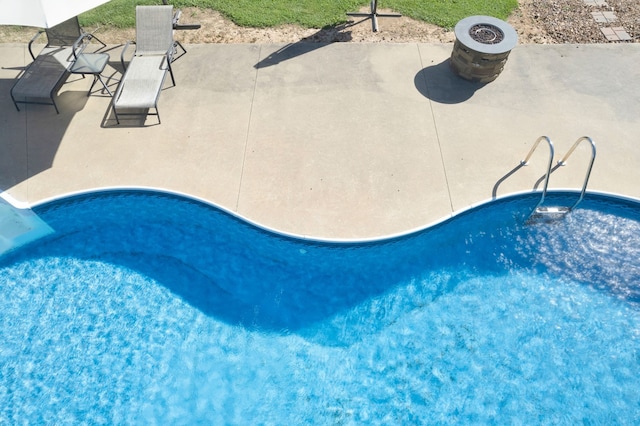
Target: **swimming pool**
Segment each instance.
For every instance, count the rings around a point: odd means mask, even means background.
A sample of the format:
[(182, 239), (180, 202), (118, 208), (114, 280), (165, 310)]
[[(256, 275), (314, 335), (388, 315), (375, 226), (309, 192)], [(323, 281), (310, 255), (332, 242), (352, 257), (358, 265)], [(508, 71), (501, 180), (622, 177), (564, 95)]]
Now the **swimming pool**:
[[(640, 209), (635, 202), (588, 193), (579, 208), (560, 221), (525, 226), (524, 220), (538, 199), (530, 195), (505, 198), (475, 208), (428, 229), (379, 241), (340, 243), (302, 240), (264, 230), (200, 201), (160, 192), (121, 190), (76, 195), (33, 207), (55, 233), (0, 258), (0, 313), (0, 423), (288, 424), (581, 423), (631, 424), (640, 421)], [(568, 195), (552, 193), (546, 198), (552, 202)]]

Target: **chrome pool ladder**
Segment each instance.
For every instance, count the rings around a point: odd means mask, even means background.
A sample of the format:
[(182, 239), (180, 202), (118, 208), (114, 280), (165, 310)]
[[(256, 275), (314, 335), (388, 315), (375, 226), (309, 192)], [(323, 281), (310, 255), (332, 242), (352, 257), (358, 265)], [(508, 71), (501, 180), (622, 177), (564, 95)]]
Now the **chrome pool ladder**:
[(522, 166), (527, 165), (530, 158), (542, 140), (546, 140), (549, 146), (550, 152), (548, 165), (544, 180), (544, 184), (541, 197), (529, 216), (529, 220), (540, 218), (553, 219), (562, 217), (567, 213), (573, 210), (583, 199), (585, 195), (592, 168), (596, 157), (596, 149), (594, 141), (589, 136), (583, 136), (577, 139), (570, 149), (560, 161), (558, 161), (556, 168), (566, 165), (569, 158), (581, 142), (586, 141), (590, 143), (592, 151), (590, 160), (579, 198), (572, 206), (545, 206), (544, 203), (548, 187), (550, 175), (552, 171), (552, 167), (554, 154), (554, 147), (552, 141), (546, 136), (541, 136), (536, 141), (531, 149), (525, 159), (520, 162)]

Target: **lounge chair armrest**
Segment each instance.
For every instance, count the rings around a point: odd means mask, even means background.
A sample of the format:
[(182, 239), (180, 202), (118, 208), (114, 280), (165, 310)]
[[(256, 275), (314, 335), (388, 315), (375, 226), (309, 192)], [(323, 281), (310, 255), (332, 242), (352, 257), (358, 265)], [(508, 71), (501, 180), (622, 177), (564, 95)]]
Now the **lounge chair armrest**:
[[(171, 55), (172, 49), (169, 51), (164, 55), (163, 54), (163, 59), (160, 65), (160, 69), (167, 70), (170, 68), (171, 59)], [(166, 60), (166, 64), (165, 66), (165, 62)]]
[(34, 61), (36, 57), (36, 55), (34, 55), (32, 48), (33, 43), (46, 31), (43, 30), (39, 30), (31, 39), (28, 44), (28, 49), (31, 56)]
[(172, 21), (173, 29), (176, 30), (196, 30), (201, 28), (201, 24), (180, 24), (179, 21), (181, 17), (182, 11), (180, 10), (176, 10), (173, 17)]
[(127, 50), (131, 44), (135, 44), (135, 42), (129, 41), (127, 41), (121, 53), (121, 63), (123, 70), (123, 72), (126, 71), (125, 58), (125, 54)]
[(178, 25), (182, 12), (181, 10), (176, 10), (173, 16), (172, 21), (172, 25), (174, 28)]
[(173, 62), (173, 56), (175, 52), (175, 48), (173, 44), (172, 44), (169, 50), (165, 53), (165, 57), (167, 61), (168, 67), (170, 67), (170, 63)]

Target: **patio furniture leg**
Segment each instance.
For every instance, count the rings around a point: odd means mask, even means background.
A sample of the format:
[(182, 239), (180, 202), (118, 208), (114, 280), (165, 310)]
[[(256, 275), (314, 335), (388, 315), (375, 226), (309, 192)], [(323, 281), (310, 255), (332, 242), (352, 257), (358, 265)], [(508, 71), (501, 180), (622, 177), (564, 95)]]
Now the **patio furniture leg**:
[(115, 107), (115, 106), (112, 107), (116, 120), (117, 124), (119, 125), (120, 123), (116, 108)]
[(103, 87), (110, 96), (113, 97), (112, 93), (102, 78), (103, 77), (99, 74), (93, 74), (94, 79), (90, 88), (88, 92), (87, 96), (91, 96), (90, 95), (95, 84), (95, 83), (99, 81), (102, 85)]
[(11, 93), (11, 97), (18, 112), (19, 110), (20, 112), (19, 106), (18, 108), (18, 103), (15, 98), (12, 92)]

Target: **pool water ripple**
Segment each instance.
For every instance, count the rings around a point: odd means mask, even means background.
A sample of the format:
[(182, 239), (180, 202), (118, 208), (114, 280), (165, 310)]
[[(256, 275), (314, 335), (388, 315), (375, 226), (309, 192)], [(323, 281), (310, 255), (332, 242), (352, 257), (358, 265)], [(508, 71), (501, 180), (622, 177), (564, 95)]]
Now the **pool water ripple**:
[(34, 209), (57, 233), (0, 259), (2, 325), (0, 329), (0, 423), (324, 424), (545, 423), (635, 424), (640, 418), (640, 396), (636, 390), (640, 372), (640, 312), (638, 307), (640, 211), (634, 204), (591, 196), (562, 223), (526, 226), (522, 223), (536, 199), (519, 196), (485, 205), (428, 230), (378, 242), (332, 243), (305, 241), (266, 232), (208, 205), (167, 194), (133, 191), (117, 191), (53, 202)]

